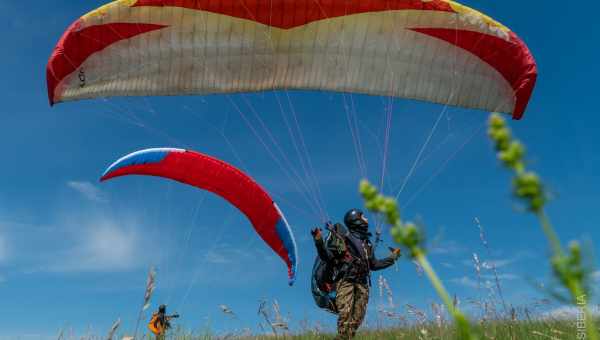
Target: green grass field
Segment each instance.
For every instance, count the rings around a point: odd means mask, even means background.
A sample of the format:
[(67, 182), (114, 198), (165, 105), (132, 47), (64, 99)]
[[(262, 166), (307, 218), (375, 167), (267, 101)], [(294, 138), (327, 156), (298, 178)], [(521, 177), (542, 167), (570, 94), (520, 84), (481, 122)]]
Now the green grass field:
[[(576, 320), (537, 320), (535, 321), (513, 321), (491, 322), (481, 322), (474, 325), (474, 330), (478, 338), (482, 340), (487, 339), (509, 340), (514, 339), (552, 339), (571, 340), (585, 339), (583, 330), (578, 330)], [(415, 339), (426, 340), (453, 340), (457, 339), (453, 327), (447, 324), (441, 325), (429, 323), (417, 326), (378, 330), (365, 330), (360, 332), (355, 339), (374, 340)], [(208, 330), (191, 333), (177, 328), (168, 335), (166, 339), (181, 340), (215, 340), (222, 339), (257, 340), (263, 339), (316, 340), (333, 340), (336, 334), (319, 333), (312, 331), (308, 331), (302, 334), (295, 334), (265, 335), (255, 336), (228, 334), (222, 335), (212, 335)]]

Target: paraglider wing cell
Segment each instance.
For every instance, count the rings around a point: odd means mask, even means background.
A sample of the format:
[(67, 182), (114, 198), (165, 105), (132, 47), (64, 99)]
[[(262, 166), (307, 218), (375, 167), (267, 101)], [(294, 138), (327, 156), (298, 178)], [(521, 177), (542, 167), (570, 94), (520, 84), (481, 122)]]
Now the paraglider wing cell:
[(109, 167), (100, 179), (104, 181), (117, 177), (129, 175), (143, 175), (156, 176), (170, 179), (215, 193), (228, 201), (245, 214), (259, 235), (285, 262), (288, 267), (290, 285), (294, 283), (297, 266), (297, 257), (296, 246), (292, 232), (282, 212), (265, 190), (250, 177), (231, 165), (212, 157), (197, 152), (180, 149), (167, 148), (143, 150), (130, 154), (120, 159)]

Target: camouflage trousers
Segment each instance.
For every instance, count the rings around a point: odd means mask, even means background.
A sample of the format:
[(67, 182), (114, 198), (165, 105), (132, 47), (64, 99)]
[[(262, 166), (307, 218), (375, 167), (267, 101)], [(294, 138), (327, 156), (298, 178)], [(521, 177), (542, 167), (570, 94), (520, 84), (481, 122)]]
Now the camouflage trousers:
[(337, 285), (336, 305), (338, 310), (338, 320), (337, 324), (338, 328), (338, 334), (335, 340), (347, 340), (351, 339), (355, 336), (356, 332), (362, 323), (365, 317), (369, 298), (369, 287), (366, 285), (354, 283), (345, 280), (341, 280)]

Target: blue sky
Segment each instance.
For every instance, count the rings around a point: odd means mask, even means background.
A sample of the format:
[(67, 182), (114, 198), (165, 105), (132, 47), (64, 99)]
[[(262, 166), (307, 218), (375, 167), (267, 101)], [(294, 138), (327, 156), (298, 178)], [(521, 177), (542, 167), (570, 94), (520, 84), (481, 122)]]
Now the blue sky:
[[(321, 222), (299, 189), (282, 171), (241, 118), (232, 101), (252, 120), (251, 103), (299, 173), (300, 161), (277, 104), (276, 94), (286, 102), (286, 93), (199, 97), (97, 100), (48, 107), (45, 83), (45, 63), (60, 35), (73, 20), (104, 1), (75, 2), (66, 0), (26, 2), (7, 0), (0, 2), (0, 12), (7, 27), (0, 34), (5, 47), (0, 59), (5, 68), (0, 90), (3, 95), (0, 142), (4, 146), (0, 180), (0, 299), (4, 312), (0, 338), (44, 338), (67, 326), (80, 334), (88, 330), (103, 335), (118, 316), (127, 332), (133, 328), (142, 299), (146, 273), (151, 264), (158, 267), (158, 287), (152, 304), (167, 303), (183, 315), (180, 324), (196, 330), (208, 325), (220, 333), (248, 327), (256, 330), (259, 320), (256, 311), (260, 298), (277, 299), (296, 330), (302, 318), (332, 326), (334, 320), (314, 306), (309, 291), (309, 271), (315, 255), (308, 230)], [(432, 261), (451, 291), (459, 295), (468, 308), (468, 298), (478, 297), (471, 253), (498, 264), (507, 301), (516, 305), (529, 305), (539, 296), (530, 281), (548, 282), (547, 247), (535, 220), (519, 212), (509, 194), (509, 176), (498, 164), (482, 128), (487, 114), (450, 107), (443, 115), (419, 165), (400, 196), (404, 217), (424, 221), (430, 241)], [(538, 84), (524, 120), (511, 123), (517, 135), (527, 143), (531, 167), (538, 169), (555, 197), (548, 210), (563, 240), (578, 238), (600, 239), (598, 205), (600, 198), (600, 163), (596, 82), (598, 75), (598, 28), (594, 24), (598, 5), (560, 6), (512, 0), (500, 2), (475, 0), (464, 3), (481, 10), (512, 28), (528, 43), (541, 69)], [(216, 196), (178, 184), (152, 178), (125, 178), (102, 184), (97, 181), (104, 168), (122, 155), (143, 148), (165, 146), (189, 148), (221, 158), (247, 171), (270, 191), (286, 213), (297, 237), (301, 264), (296, 286), (287, 287), (285, 267), (255, 235), (245, 217)], [(356, 190), (361, 176), (341, 94), (292, 92), (289, 97), (296, 113), (328, 216), (339, 221), (348, 208), (362, 205)], [(394, 194), (401, 186), (429, 132), (444, 107), (396, 99), (394, 104), (385, 191)], [(385, 99), (353, 95), (369, 179), (380, 182)], [(434, 292), (406, 259), (383, 274), (391, 286), (399, 312), (408, 304), (425, 307), (434, 299)], [(481, 245), (474, 217), (482, 221), (493, 252), (488, 257)], [(239, 316), (236, 320), (220, 313), (219, 304), (230, 306)], [(371, 304), (372, 312), (382, 300), (374, 289)], [(263, 136), (267, 135), (256, 120), (253, 124)], [(271, 144), (278, 160), (284, 159)]]

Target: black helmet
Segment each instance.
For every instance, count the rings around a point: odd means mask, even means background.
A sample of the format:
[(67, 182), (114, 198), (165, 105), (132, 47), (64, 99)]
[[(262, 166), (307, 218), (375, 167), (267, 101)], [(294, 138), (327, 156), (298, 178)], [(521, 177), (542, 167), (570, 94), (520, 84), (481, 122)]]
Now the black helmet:
[(368, 225), (363, 219), (363, 213), (361, 210), (357, 209), (351, 209), (345, 214), (344, 218), (344, 222), (346, 226), (350, 229), (363, 226), (368, 226)]
[(166, 305), (162, 304), (159, 307), (158, 311), (160, 312), (158, 313), (165, 313), (166, 311)]

